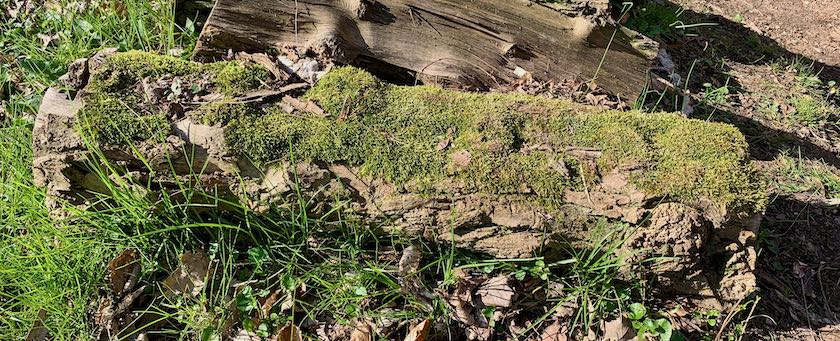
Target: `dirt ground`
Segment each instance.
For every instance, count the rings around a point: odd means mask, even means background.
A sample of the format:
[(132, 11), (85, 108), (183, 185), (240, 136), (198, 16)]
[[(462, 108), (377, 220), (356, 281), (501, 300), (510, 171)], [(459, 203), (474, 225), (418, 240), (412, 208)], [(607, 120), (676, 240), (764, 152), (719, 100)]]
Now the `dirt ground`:
[[(840, 340), (840, 203), (824, 183), (814, 186), (793, 185), (789, 183), (795, 177), (785, 162), (792, 157), (799, 165), (818, 166), (828, 174), (840, 175), (840, 129), (838, 123), (839, 110), (835, 84), (840, 81), (840, 0), (678, 0), (675, 4), (687, 8), (681, 19), (688, 23), (709, 24), (691, 31), (695, 34), (668, 43), (668, 50), (677, 65), (677, 72), (683, 76), (694, 99), (692, 117), (727, 122), (738, 126), (750, 141), (752, 158), (768, 179), (768, 190), (772, 201), (766, 212), (759, 238), (765, 245), (760, 252), (757, 271), (762, 302), (752, 320), (748, 338), (759, 340)], [(796, 105), (813, 98), (826, 98), (820, 120), (797, 117), (804, 109)], [(802, 73), (803, 66), (812, 66), (813, 74)]]
[(714, 13), (734, 22), (739, 22), (756, 33), (768, 36), (789, 51), (828, 65), (840, 66), (840, 1), (832, 0), (678, 0), (680, 4), (698, 12)]

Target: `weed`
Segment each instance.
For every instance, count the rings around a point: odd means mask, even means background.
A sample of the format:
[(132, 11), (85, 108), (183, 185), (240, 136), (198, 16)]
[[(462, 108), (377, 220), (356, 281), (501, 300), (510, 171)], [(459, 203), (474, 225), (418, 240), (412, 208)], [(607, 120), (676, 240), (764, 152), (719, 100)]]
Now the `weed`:
[(789, 152), (783, 152), (776, 160), (776, 165), (773, 171), (776, 184), (784, 193), (793, 193), (812, 192), (819, 193), (829, 198), (840, 198), (840, 175), (837, 169), (821, 161), (811, 161), (803, 159), (800, 154), (792, 158)]
[(672, 327), (670, 321), (666, 318), (658, 318), (654, 319), (649, 316), (647, 308), (642, 303), (634, 303), (628, 306), (628, 317), (631, 321), (631, 325), (636, 331), (637, 338), (641, 340), (647, 339), (647, 336), (652, 336), (664, 341), (670, 341), (673, 333)]

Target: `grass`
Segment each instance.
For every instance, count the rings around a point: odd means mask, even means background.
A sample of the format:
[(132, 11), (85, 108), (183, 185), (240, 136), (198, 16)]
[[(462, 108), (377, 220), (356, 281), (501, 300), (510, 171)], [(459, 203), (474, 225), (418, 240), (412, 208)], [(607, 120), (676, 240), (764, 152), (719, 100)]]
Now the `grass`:
[[(4, 19), (0, 25), (0, 95), (6, 118), (0, 118), (0, 243), (0, 256), (4, 260), (0, 268), (0, 339), (17, 339), (25, 335), (42, 309), (46, 312), (47, 325), (56, 340), (85, 338), (91, 332), (89, 324), (84, 323), (89, 302), (104, 277), (105, 263), (123, 247), (143, 245), (149, 246), (148, 241), (130, 236), (122, 227), (131, 221), (154, 223), (141, 213), (143, 206), (123, 207), (121, 212), (80, 213), (78, 220), (52, 220), (44, 206), (44, 192), (32, 184), (31, 165), (31, 116), (36, 110), (43, 90), (55, 82), (72, 60), (88, 56), (102, 47), (117, 47), (121, 49), (141, 49), (164, 52), (179, 46), (189, 48), (193, 43), (196, 32), (182, 32), (174, 22), (172, 1), (102, 1), (99, 6), (80, 7), (80, 3), (62, 0)], [(0, 0), (2, 12), (12, 8), (13, 1)], [(46, 44), (39, 35), (54, 37)]]
[(785, 193), (809, 193), (820, 194), (830, 199), (840, 199), (840, 171), (820, 161), (812, 161), (803, 159), (800, 154), (791, 156), (790, 153), (783, 153), (778, 156), (775, 162), (776, 164), (773, 171), (777, 186)]
[(840, 123), (840, 108), (837, 101), (837, 87), (835, 81), (823, 82), (812, 64), (800, 59), (776, 61), (770, 65), (777, 78), (783, 80), (781, 84), (777, 84), (770, 82), (764, 85), (766, 91), (755, 95), (760, 98), (759, 111), (769, 118), (787, 125), (802, 126), (814, 129), (836, 129)]

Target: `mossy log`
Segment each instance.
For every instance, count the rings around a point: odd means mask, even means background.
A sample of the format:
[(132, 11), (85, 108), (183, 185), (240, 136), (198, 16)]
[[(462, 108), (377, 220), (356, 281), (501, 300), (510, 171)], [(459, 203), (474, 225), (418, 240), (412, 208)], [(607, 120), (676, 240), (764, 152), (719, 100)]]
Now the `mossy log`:
[(567, 101), (515, 94), (483, 94), (445, 90), (429, 86), (406, 87), (387, 84), (359, 69), (349, 67), (334, 69), (301, 96), (293, 97), (262, 67), (234, 61), (206, 65), (132, 51), (78, 62), (68, 84), (81, 84), (73, 101), (55, 88), (47, 91), (34, 128), (35, 181), (46, 188), (50, 198), (80, 205), (103, 186), (84, 163), (91, 158), (91, 143), (127, 176), (145, 183), (153, 174), (163, 193), (176, 193), (178, 181), (196, 184), (237, 199), (258, 211), (273, 206), (296, 205), (300, 197), (311, 203), (312, 214), (340, 211), (383, 233), (396, 233), (446, 243), (499, 257), (556, 256), (561, 248), (587, 248), (604, 235), (627, 239), (623, 249), (634, 258), (667, 257), (659, 265), (648, 268), (668, 290), (695, 295), (716, 304), (737, 302), (754, 288), (754, 231), (766, 199), (749, 161), (744, 137), (733, 126), (683, 118), (677, 114), (609, 111), (576, 104)]
[(230, 51), (261, 52), (270, 51), (291, 56), (312, 56), (345, 64), (360, 66), (377, 74), (412, 82), (418, 78), (425, 83), (472, 89), (498, 88), (528, 75), (539, 81), (588, 81), (597, 77), (596, 83), (608, 91), (632, 99), (643, 91), (651, 61), (657, 52), (657, 44), (635, 33), (611, 24), (608, 1), (573, 0), (556, 2), (517, 0), (363, 0), (336, 1), (331, 0), (218, 0), (200, 37), (195, 54), (196, 61), (220, 60)]

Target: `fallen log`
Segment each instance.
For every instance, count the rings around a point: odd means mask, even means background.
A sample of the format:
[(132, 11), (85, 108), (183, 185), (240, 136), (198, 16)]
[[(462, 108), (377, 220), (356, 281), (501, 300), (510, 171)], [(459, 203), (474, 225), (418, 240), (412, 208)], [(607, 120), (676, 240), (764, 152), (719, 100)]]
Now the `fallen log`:
[(667, 260), (647, 269), (669, 290), (698, 297), (711, 307), (737, 302), (754, 289), (754, 232), (766, 199), (750, 164), (744, 137), (733, 126), (683, 118), (676, 114), (608, 111), (560, 100), (516, 94), (484, 94), (453, 91), (428, 86), (408, 87), (387, 84), (359, 69), (347, 67), (332, 70), (302, 96), (294, 97), (269, 71), (257, 65), (236, 61), (202, 64), (137, 52), (130, 52), (78, 61), (66, 83), (82, 84), (73, 100), (53, 87), (46, 94), (34, 127), (34, 181), (46, 188), (51, 208), (60, 200), (84, 206), (93, 192), (108, 191), (86, 163), (103, 156), (121, 175), (146, 184), (151, 178), (162, 193), (176, 195), (180, 183), (191, 183), (240, 201), (258, 211), (271, 206), (295, 206), (302, 197), (314, 215), (338, 211), (377, 231), (419, 237), (501, 257), (556, 256), (561, 248), (593, 248), (593, 241), (609, 234), (611, 240), (626, 240), (622, 251), (637, 259), (664, 256)]
[(322, 0), (218, 0), (204, 28), (195, 51), (195, 59), (201, 61), (221, 60), (229, 51), (262, 52), (287, 56), (294, 62), (307, 57), (363, 67), (378, 75), (411, 83), (418, 78), (425, 83), (472, 89), (492, 89), (505, 86), (523, 77), (530, 77), (539, 81), (587, 81), (597, 78), (596, 83), (608, 91), (632, 100), (643, 91), (651, 61), (657, 52), (657, 44), (633, 32), (613, 25), (609, 16), (609, 2), (605, 0), (552, 2), (516, 0), (358, 0), (344, 1)]

